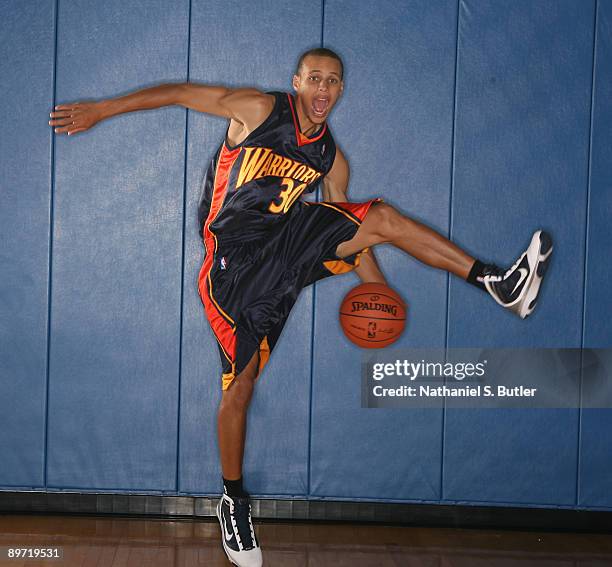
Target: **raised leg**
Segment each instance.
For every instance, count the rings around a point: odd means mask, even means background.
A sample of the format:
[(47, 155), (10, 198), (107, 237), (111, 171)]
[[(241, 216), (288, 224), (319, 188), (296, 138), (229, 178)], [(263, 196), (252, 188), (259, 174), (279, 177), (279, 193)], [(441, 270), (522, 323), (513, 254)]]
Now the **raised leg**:
[(427, 265), (448, 271), (464, 279), (468, 277), (475, 260), (449, 240), (432, 229), (402, 214), (389, 204), (383, 203), (375, 203), (370, 209), (354, 237), (350, 240), (342, 243), (337, 247), (336, 252), (339, 257), (346, 257), (375, 244), (391, 243)]

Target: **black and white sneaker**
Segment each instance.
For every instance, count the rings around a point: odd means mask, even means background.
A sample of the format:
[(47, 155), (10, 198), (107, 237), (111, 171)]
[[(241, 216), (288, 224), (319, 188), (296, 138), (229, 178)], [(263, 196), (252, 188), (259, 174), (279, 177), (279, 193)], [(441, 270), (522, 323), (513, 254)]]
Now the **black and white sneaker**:
[(527, 250), (522, 254), (511, 268), (504, 273), (500, 270), (493, 267), (482, 279), (487, 290), (497, 303), (514, 312), (523, 319), (530, 315), (536, 306), (539, 289), (547, 268), (553, 248), (552, 239), (548, 233), (538, 230), (534, 234)]
[(239, 567), (261, 567), (263, 563), (261, 550), (255, 535), (251, 517), (250, 497), (231, 497), (224, 493), (216, 508), (217, 515), (221, 527), (223, 548), (231, 563)]

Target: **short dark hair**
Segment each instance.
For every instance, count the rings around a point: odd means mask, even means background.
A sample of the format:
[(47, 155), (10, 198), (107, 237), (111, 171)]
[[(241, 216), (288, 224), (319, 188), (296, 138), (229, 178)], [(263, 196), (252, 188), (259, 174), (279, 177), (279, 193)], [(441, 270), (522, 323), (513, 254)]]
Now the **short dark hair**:
[(343, 64), (342, 60), (338, 54), (330, 49), (324, 48), (315, 48), (307, 51), (302, 54), (299, 59), (296, 70), (296, 74), (299, 75), (302, 69), (303, 62), (306, 57), (309, 56), (328, 57), (337, 60), (340, 64), (340, 78), (343, 79)]

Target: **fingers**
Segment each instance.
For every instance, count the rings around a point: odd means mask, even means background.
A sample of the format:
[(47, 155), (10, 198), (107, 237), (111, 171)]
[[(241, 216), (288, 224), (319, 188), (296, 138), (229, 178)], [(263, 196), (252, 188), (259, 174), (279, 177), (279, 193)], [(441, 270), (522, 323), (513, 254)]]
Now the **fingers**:
[[(59, 105), (55, 107), (56, 111), (50, 113), (50, 118), (72, 118), (77, 115), (82, 114), (79, 103), (72, 105)], [(53, 126), (52, 122), (60, 125), (67, 123), (64, 121), (57, 121), (50, 121), (49, 124)]]
[(68, 117), (68, 118), (52, 120), (49, 121), (49, 125), (54, 126), (61, 126), (69, 124), (71, 124), (75, 121), (72, 117)]
[(77, 116), (82, 114), (81, 103), (74, 103), (55, 106), (55, 112), (50, 113), (51, 120), (49, 120), (49, 125), (55, 127), (55, 133), (66, 133), (69, 135), (86, 130), (88, 128), (78, 128), (75, 124), (75, 120)]
[(54, 126), (60, 126), (55, 128), (55, 133), (59, 133), (68, 132), (70, 135), (70, 131), (75, 129), (75, 121), (71, 118), (65, 118), (67, 119), (53, 120), (49, 120), (49, 125)]
[(53, 118), (58, 118), (71, 117), (78, 116), (83, 114), (83, 110), (73, 110), (71, 111), (50, 112), (50, 117)]
[(67, 126), (60, 128), (55, 128), (55, 133), (66, 133), (64, 132), (70, 133), (70, 131), (75, 127), (71, 124), (68, 126)]
[(87, 130), (87, 127), (82, 127), (82, 125), (78, 125), (73, 121), (68, 119), (64, 120), (49, 121), (49, 124), (53, 126), (59, 126), (54, 129), (55, 133), (66, 133), (69, 135), (78, 132), (82, 131)]
[(61, 105), (57, 105), (55, 106), (55, 110), (71, 110), (75, 109), (79, 107), (81, 103), (77, 102), (75, 103)]
[(58, 118), (71, 116), (77, 112), (75, 111), (62, 111), (60, 112), (52, 112), (50, 113), (50, 117), (54, 118)]

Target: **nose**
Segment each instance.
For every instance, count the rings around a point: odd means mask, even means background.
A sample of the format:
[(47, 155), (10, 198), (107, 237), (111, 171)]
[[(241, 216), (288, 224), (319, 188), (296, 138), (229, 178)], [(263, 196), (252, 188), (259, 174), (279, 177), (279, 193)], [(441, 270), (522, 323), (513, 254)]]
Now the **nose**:
[(321, 80), (318, 84), (318, 90), (321, 91), (326, 91), (328, 90), (328, 86), (326, 81), (325, 80)]

